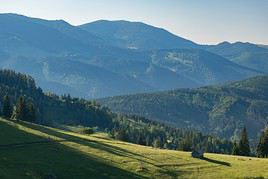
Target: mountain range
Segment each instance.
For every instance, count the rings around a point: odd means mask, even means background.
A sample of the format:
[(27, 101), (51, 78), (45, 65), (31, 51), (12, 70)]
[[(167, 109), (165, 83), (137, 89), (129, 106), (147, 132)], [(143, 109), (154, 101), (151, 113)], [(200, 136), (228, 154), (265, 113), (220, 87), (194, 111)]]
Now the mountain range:
[(0, 14), (0, 67), (12, 69), (31, 75), (36, 79), (38, 85), (46, 91), (56, 92), (58, 94), (69, 93), (73, 96), (88, 98), (97, 98), (110, 96), (167, 90), (179, 88), (190, 88), (222, 83), (239, 80), (258, 75), (262, 75), (268, 72), (268, 67), (266, 62), (268, 49), (264, 46), (245, 43), (224, 43), (210, 46), (197, 44), (191, 41), (175, 35), (163, 29), (139, 22), (117, 21), (110, 21), (102, 20), (78, 26), (74, 26), (62, 20), (45, 20), (14, 14)]

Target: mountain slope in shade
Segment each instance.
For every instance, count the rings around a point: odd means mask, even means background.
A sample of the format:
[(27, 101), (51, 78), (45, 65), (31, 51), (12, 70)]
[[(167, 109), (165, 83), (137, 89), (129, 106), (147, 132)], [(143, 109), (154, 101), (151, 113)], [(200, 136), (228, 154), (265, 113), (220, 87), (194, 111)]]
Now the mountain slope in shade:
[(156, 90), (164, 90), (184, 87), (198, 87), (213, 84), (217, 84), (229, 81), (244, 79), (255, 75), (262, 74), (261, 72), (245, 67), (236, 64), (220, 56), (203, 50), (195, 49), (169, 49), (165, 50), (156, 50), (144, 52), (137, 52), (137, 60), (124, 58), (116, 59), (103, 58), (90, 62), (93, 64), (107, 69), (120, 74), (130, 76), (151, 86)]
[(194, 48), (199, 46), (191, 41), (184, 39), (173, 34), (163, 29), (154, 27), (143, 23), (138, 22), (118, 21), (111, 21), (102, 20), (78, 26), (81, 28), (105, 40), (108, 44), (119, 47), (140, 50), (162, 49), (179, 48)]
[(25, 58), (16, 59), (11, 63), (10, 59), (3, 67), (9, 69), (13, 69), (20, 72), (25, 73), (30, 73), (37, 80), (39, 85), (46, 91), (55, 92), (59, 94), (65, 94), (69, 93), (73, 95), (82, 97), (87, 98), (93, 98), (101, 96), (106, 96), (124, 94), (147, 91), (152, 87), (130, 77), (123, 76), (118, 74), (93, 65), (81, 63), (76, 61), (67, 60), (63, 58), (49, 57), (49, 58), (40, 60), (32, 59), (23, 59)]
[[(86, 50), (86, 46), (78, 40), (66, 35), (55, 29), (35, 22), (38, 20), (26, 17), (13, 14), (0, 14), (0, 23), (1, 27), (0, 32), (1, 36), (1, 42), (0, 47), (4, 48), (5, 50), (14, 51), (18, 48), (28, 48), (37, 49), (44, 53), (53, 53), (82, 52)], [(30, 52), (26, 52), (26, 54)]]
[(238, 42), (234, 43), (233, 43), (224, 42), (217, 45), (210, 46), (206, 46), (206, 48), (205, 49), (211, 52), (222, 56), (240, 65), (255, 69), (261, 71), (268, 73), (268, 50), (266, 46), (254, 45), (256, 44)]
[(100, 103), (112, 109), (112, 111), (143, 116), (152, 119), (160, 121), (180, 127), (185, 127), (194, 128), (206, 132), (211, 132), (224, 137), (237, 137), (241, 128), (245, 126), (248, 128), (251, 138), (255, 139), (258, 134), (257, 132), (264, 128), (268, 123), (268, 114), (267, 110), (268, 106), (268, 76), (261, 76), (221, 86), (215, 86), (192, 89), (185, 89), (162, 92), (113, 97), (101, 99), (98, 100)]
[(152, 63), (162, 67), (170, 70), (191, 80), (195, 82), (201, 86), (220, 83), (224, 82), (229, 81), (237, 80), (260, 74), (260, 72), (243, 67), (231, 62), (224, 58), (220, 56), (203, 50), (195, 49), (176, 49), (172, 50), (159, 50), (152, 53), (151, 56)]

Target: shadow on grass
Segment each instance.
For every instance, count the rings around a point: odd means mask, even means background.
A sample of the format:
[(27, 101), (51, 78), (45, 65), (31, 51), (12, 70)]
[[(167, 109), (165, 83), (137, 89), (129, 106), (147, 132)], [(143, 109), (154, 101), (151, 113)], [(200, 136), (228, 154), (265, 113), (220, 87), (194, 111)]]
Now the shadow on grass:
[(199, 163), (187, 162), (189, 163), (170, 163), (158, 164), (155, 166), (162, 167), (180, 167), (190, 165), (194, 165)]
[[(1, 167), (5, 168), (5, 173), (2, 175), (7, 177), (10, 176), (25, 176), (25, 178), (30, 178), (25, 174), (30, 173), (34, 174), (33, 176), (38, 176), (46, 178), (46, 176), (54, 176), (60, 178), (145, 178), (145, 177), (123, 169), (117, 167), (103, 159), (97, 157), (93, 155), (87, 155), (73, 148), (63, 145), (59, 142), (56, 143), (51, 143), (47, 145), (43, 145), (35, 144), (22, 147), (18, 148), (14, 148), (1, 151), (0, 156), (0, 169)], [(29, 137), (36, 141), (40, 141), (44, 140), (44, 137), (37, 136), (28, 132), (19, 130), (13, 127), (6, 125), (7, 126), (2, 126), (12, 131), (15, 136), (15, 134), (19, 135), (23, 134), (26, 138)], [(30, 126), (30, 123), (23, 126)], [(5, 167), (7, 166), (14, 166), (12, 167)], [(21, 138), (17, 141), (20, 142)], [(38, 128), (42, 127), (36, 126)], [(33, 125), (30, 127), (33, 128)]]
[[(81, 145), (86, 146), (100, 150), (110, 153), (114, 155), (123, 156), (121, 157), (126, 157), (147, 163), (153, 165), (157, 167), (153, 162), (154, 160), (145, 156), (135, 153), (117, 146), (106, 144), (102, 142), (97, 141), (79, 137), (64, 133), (65, 132), (58, 131), (45, 127), (19, 121), (15, 122), (18, 123), (27, 127), (37, 130), (46, 134), (61, 138), (68, 141), (76, 143)], [(148, 159), (146, 162), (144, 159), (144, 158)], [(151, 162), (147, 161), (150, 160)]]
[[(41, 126), (34, 125), (25, 123), (23, 122), (21, 122), (19, 123), (32, 129), (34, 129), (40, 131), (46, 134), (61, 138), (67, 140), (71, 142), (75, 142), (76, 143), (94, 148), (101, 149), (99, 150), (104, 150), (111, 153), (121, 155), (123, 156), (123, 154), (127, 155), (131, 155), (140, 157), (144, 157), (144, 156), (134, 153), (122, 148), (116, 146), (110, 145), (97, 141), (93, 140), (95, 141), (86, 138), (74, 136), (69, 134), (63, 133), (65, 132), (58, 131), (48, 128)], [(107, 140), (106, 138), (105, 140)]]
[(212, 159), (205, 157), (199, 159), (204, 160), (208, 162), (221, 165), (228, 166), (230, 167), (232, 165), (230, 163), (222, 161)]

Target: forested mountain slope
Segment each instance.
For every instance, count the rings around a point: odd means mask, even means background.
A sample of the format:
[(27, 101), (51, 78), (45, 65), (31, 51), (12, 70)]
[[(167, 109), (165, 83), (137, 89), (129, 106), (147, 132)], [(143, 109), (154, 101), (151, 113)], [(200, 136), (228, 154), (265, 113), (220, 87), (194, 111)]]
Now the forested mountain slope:
[(113, 111), (128, 114), (134, 114), (180, 127), (185, 127), (194, 128), (206, 132), (211, 132), (226, 137), (237, 136), (242, 128), (245, 126), (248, 128), (251, 138), (256, 138), (257, 134), (268, 124), (268, 114), (267, 110), (268, 106), (268, 76), (260, 76), (241, 81), (236, 82), (220, 86), (212, 86), (193, 89), (183, 89), (154, 93), (148, 93), (114, 97), (100, 99), (97, 101), (108, 107)]

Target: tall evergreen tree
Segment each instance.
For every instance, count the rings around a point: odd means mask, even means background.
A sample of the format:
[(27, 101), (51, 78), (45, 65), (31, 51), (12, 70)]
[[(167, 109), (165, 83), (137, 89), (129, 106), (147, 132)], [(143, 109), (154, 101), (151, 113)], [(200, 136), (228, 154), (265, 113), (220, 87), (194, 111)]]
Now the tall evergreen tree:
[(249, 156), (250, 154), (250, 149), (248, 137), (246, 128), (244, 127), (241, 134), (241, 138), (239, 144), (239, 155), (245, 156)]
[(233, 145), (232, 151), (232, 155), (239, 155), (239, 147), (236, 142), (236, 140)]
[(26, 107), (28, 107), (27, 114), (27, 121), (34, 122), (36, 119), (36, 115), (35, 108), (33, 104), (34, 103), (28, 103), (30, 104)]
[(153, 145), (153, 147), (158, 148), (162, 147), (161, 146), (161, 141), (159, 137), (158, 137), (154, 140)]
[(257, 156), (260, 157), (268, 157), (268, 128), (266, 128), (264, 132), (263, 131), (260, 137), (259, 143), (257, 147)]
[(25, 98), (22, 96), (20, 96), (17, 102), (15, 110), (15, 118), (19, 120), (26, 120), (27, 116), (27, 107)]
[(12, 112), (12, 108), (10, 100), (10, 98), (7, 94), (5, 97), (4, 95), (3, 104), (3, 116), (7, 118), (11, 118)]

